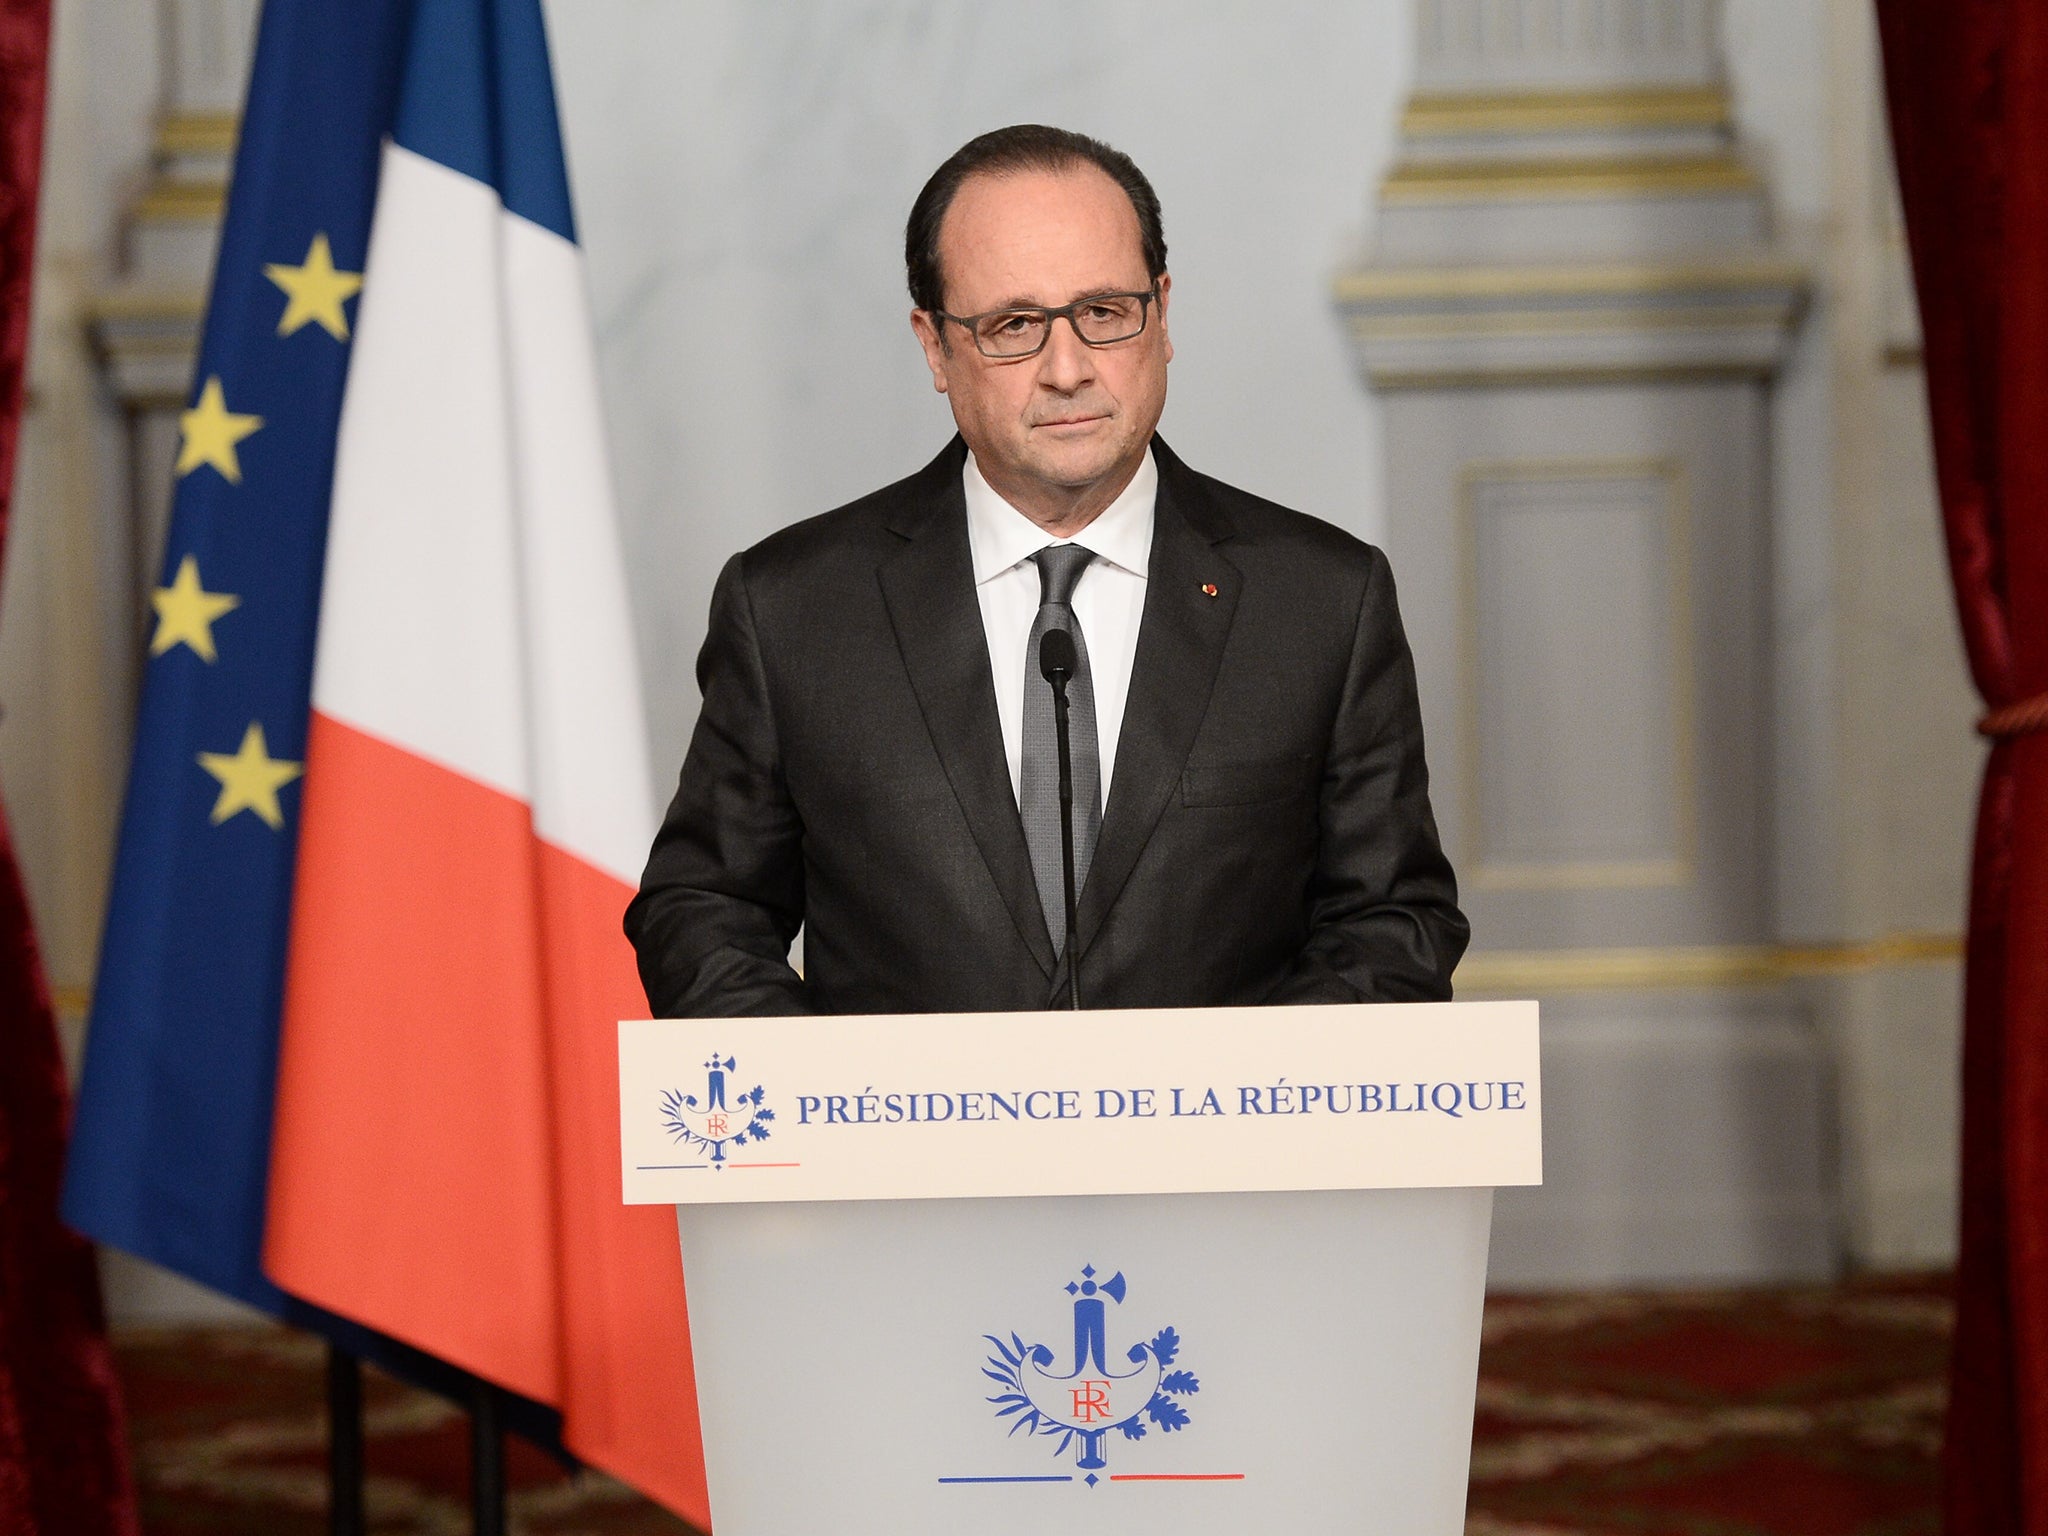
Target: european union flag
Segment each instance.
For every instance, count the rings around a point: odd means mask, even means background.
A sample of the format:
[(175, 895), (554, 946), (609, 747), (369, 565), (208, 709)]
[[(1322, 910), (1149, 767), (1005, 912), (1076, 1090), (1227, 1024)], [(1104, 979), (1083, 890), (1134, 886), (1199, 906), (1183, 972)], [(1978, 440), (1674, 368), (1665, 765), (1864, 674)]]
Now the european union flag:
[(284, 1295), (261, 1272), (280, 1017), (297, 839), (297, 787), (304, 751), (336, 436), (384, 138), (392, 130), (413, 0), (268, 0), (263, 14), (232, 188), (190, 406), (181, 416), (176, 491), (154, 622), (67, 1175), (63, 1215), (78, 1231), (177, 1271), (253, 1306), (306, 1325), (444, 1391), (463, 1388), (467, 1377)]

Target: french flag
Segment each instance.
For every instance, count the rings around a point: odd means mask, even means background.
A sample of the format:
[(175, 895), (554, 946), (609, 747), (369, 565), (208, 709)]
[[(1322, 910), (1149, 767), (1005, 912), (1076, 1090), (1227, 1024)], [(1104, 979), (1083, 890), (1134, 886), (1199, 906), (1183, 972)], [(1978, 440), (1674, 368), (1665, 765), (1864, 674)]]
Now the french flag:
[(314, 663), (263, 1243), (264, 1270), (281, 1289), (561, 1410), (568, 1447), (700, 1522), (708, 1520), (676, 1232), (670, 1212), (620, 1204), (614, 1024), (646, 1009), (620, 923), (654, 826), (642, 708), (600, 412), (593, 341), (538, 0), (418, 0), (391, 135), (384, 149), (340, 424)]

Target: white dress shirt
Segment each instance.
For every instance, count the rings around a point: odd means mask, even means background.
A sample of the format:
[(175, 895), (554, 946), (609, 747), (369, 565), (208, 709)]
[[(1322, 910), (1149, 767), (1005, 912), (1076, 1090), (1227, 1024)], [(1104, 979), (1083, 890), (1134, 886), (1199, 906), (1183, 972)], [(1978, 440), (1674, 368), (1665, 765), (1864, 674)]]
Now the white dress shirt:
[(1046, 686), (1026, 651), (1040, 603), (1040, 574), (1031, 557), (1049, 544), (1077, 543), (1095, 554), (1078, 579), (1071, 602), (1086, 645), (1094, 692), (1103, 802), (1107, 804), (1142, 616), (1155, 514), (1157, 468), (1149, 449), (1131, 481), (1111, 505), (1071, 540), (1055, 539), (1002, 498), (984, 479), (970, 451), (963, 472), (971, 556), (1014, 797), (1020, 793), (1024, 694), (1025, 685)]

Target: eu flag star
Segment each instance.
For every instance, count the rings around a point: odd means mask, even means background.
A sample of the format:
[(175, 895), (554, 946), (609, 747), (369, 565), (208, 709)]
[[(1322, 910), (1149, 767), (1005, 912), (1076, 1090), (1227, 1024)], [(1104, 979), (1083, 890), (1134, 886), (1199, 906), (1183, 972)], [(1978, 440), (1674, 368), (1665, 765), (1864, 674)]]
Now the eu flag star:
[(217, 654), (212, 635), (212, 623), (241, 604), (239, 596), (204, 591), (195, 557), (187, 553), (181, 561), (171, 586), (155, 588), (150, 598), (158, 620), (149, 651), (152, 656), (162, 655), (180, 643), (189, 647), (207, 663), (214, 663)]
[(175, 472), (180, 478), (203, 465), (214, 467), (230, 484), (240, 484), (241, 476), (236, 444), (263, 427), (262, 416), (233, 413), (228, 410), (219, 376), (209, 376), (195, 405), (180, 415), (181, 445)]
[(361, 290), (363, 279), (359, 273), (336, 270), (327, 234), (323, 232), (315, 234), (302, 265), (295, 266), (279, 263), (265, 264), (264, 275), (287, 295), (288, 301), (277, 327), (277, 336), (287, 337), (314, 321), (337, 340), (348, 340), (350, 327), (342, 305)]
[(284, 818), (277, 791), (303, 774), (302, 763), (271, 758), (260, 722), (249, 724), (236, 754), (197, 753), (198, 763), (222, 785), (209, 820), (217, 826), (243, 810), (251, 811), (274, 830), (283, 828)]

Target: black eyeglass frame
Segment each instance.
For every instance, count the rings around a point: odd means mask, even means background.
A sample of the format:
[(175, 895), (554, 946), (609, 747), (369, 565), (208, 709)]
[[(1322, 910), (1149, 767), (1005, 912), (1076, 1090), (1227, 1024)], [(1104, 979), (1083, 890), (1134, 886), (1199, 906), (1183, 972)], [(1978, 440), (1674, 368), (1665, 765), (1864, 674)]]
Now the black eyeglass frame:
[[(1159, 299), (1159, 287), (1156, 281), (1148, 290), (1092, 294), (1060, 307), (1028, 306), (1005, 306), (968, 316), (958, 316), (942, 310), (930, 311), (938, 320), (957, 323), (967, 330), (979, 354), (993, 361), (1014, 362), (1027, 360), (1040, 354), (1050, 342), (1053, 323), (1062, 318), (1067, 320), (1077, 339), (1091, 348), (1113, 347), (1143, 335), (1148, 326), (1150, 305)], [(1027, 352), (993, 353), (987, 350), (975, 328), (977, 322), (996, 316), (1006, 315), (1039, 315), (1045, 318), (1045, 332), (1038, 346)], [(1125, 336), (1094, 342), (1082, 334), (1075, 320), (1075, 313), (1084, 307), (1112, 299), (1137, 299), (1140, 303), (1138, 328)]]

